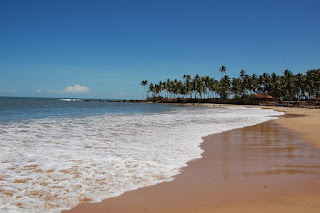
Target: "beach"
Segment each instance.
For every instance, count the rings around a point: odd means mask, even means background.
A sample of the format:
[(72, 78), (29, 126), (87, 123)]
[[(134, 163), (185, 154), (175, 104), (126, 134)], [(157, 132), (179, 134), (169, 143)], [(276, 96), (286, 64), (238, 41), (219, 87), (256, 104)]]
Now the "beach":
[(130, 0), (80, 1), (73, 0), (63, 1), (0, 1), (0, 209), (0, 213), (179, 213), (245, 212), (306, 213), (320, 212), (320, 27), (320, 0), (298, 1), (237, 1), (134, 1)]
[(318, 109), (276, 108), (265, 107), (266, 109), (237, 106), (205, 104), (197, 105), (157, 104), (67, 101), (56, 99), (12, 98), (2, 98), (2, 119), (0, 123), (1, 164), (0, 171), (0, 212), (61, 212), (69, 209), (73, 212), (211, 212), (221, 210), (225, 212), (238, 212), (242, 208), (245, 212), (270, 211), (296, 211), (307, 210), (311, 212), (319, 209), (320, 152), (317, 145)]
[(273, 109), (273, 110), (285, 112), (287, 114), (298, 115), (302, 115), (299, 117), (293, 117), (285, 119), (282, 119), (276, 120), (276, 122), (287, 128), (300, 134), (303, 138), (307, 142), (318, 148), (320, 148), (320, 139), (319, 135), (320, 119), (320, 110), (318, 109), (299, 108), (269, 107), (264, 107), (266, 108)]
[(196, 159), (189, 162), (187, 167), (183, 168), (181, 173), (174, 177), (173, 181), (161, 183), (154, 186), (150, 186), (127, 192), (117, 197), (107, 199), (99, 203), (87, 203), (81, 204), (67, 212), (202, 212), (296, 212), (318, 212), (320, 208), (320, 157), (319, 142), (320, 110), (314, 109), (271, 107), (264, 107), (285, 112), (287, 116), (260, 124), (215, 134), (203, 138), (204, 142), (200, 145), (204, 151), (201, 159)]
[(204, 151), (200, 146), (203, 142), (203, 137), (211, 134), (224, 132), (258, 124), (275, 119), (285, 113), (270, 110), (253, 109), (242, 107), (217, 107), (205, 105), (187, 105), (103, 102), (67, 101), (63, 99), (29, 98), (0, 98), (2, 118), (0, 122), (0, 162), (0, 212), (58, 212), (76, 207), (80, 203), (96, 203), (132, 191), (170, 181), (188, 167), (187, 163), (201, 158)]

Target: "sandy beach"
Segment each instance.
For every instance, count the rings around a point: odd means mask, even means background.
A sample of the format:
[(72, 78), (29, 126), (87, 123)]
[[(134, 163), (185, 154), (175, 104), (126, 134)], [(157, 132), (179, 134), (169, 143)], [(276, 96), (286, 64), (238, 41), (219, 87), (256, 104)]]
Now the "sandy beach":
[(204, 143), (200, 146), (204, 150), (203, 158), (191, 161), (173, 181), (124, 193), (123, 195), (105, 200), (100, 203), (91, 204), (87, 203), (81, 204), (67, 212), (202, 212), (299, 212), (318, 212), (320, 208), (320, 134), (318, 130), (320, 126), (320, 109), (310, 109), (274, 107), (265, 107), (284, 112), (289, 116), (253, 126), (229, 131), (204, 137)]
[(299, 115), (303, 115), (300, 117), (294, 117), (283, 119), (276, 120), (276, 122), (287, 128), (300, 134), (303, 138), (307, 142), (318, 148), (320, 148), (320, 139), (319, 135), (320, 119), (320, 109), (295, 108), (275, 107), (264, 107), (266, 108), (270, 108), (277, 111), (281, 111), (287, 113), (285, 114)]

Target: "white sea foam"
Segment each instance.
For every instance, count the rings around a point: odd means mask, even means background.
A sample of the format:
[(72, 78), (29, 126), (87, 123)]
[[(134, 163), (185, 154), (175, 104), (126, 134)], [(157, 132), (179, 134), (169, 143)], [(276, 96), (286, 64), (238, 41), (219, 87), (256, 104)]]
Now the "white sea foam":
[(24, 123), (0, 124), (0, 212), (56, 212), (76, 206), (80, 202), (96, 202), (106, 198), (115, 196), (127, 191), (150, 185), (172, 180), (174, 175), (178, 174), (188, 161), (201, 157), (202, 151), (200, 145), (203, 136), (228, 130), (256, 124), (267, 121), (283, 113), (267, 110), (242, 108), (184, 107), (167, 113), (157, 114), (119, 115), (92, 116), (83, 118), (45, 119), (34, 120)]
[(65, 99), (60, 99), (60, 101), (72, 102), (73, 101), (83, 101), (80, 99), (73, 99), (63, 98)]

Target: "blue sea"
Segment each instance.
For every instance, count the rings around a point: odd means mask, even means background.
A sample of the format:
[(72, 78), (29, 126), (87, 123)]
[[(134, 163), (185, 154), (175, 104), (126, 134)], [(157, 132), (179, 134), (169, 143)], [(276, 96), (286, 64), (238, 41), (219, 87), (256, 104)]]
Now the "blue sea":
[(275, 111), (240, 107), (188, 106), (159, 104), (116, 102), (85, 102), (75, 99), (17, 98), (1, 97), (0, 105), (0, 212), (59, 212), (65, 209), (69, 209), (83, 202), (97, 202), (107, 198), (117, 196), (127, 191), (172, 180), (190, 160), (200, 158), (203, 151), (200, 147), (204, 136), (260, 123), (273, 119), (283, 114)]
[(80, 101), (83, 99), (68, 99), (46, 98), (22, 98), (4, 97), (0, 97), (0, 113), (1, 123), (22, 121), (26, 121), (31, 119), (52, 118), (72, 118), (90, 116), (96, 116), (108, 114), (128, 115), (137, 114), (149, 114), (166, 112), (176, 108), (178, 106), (170, 105), (154, 105), (138, 103), (121, 102), (104, 102), (96, 101), (88, 102)]

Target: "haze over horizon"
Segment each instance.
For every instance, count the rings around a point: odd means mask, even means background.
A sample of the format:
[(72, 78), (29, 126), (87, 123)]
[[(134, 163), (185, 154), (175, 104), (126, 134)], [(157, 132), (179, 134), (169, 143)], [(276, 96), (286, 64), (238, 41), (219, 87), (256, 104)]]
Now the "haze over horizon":
[(145, 97), (145, 92), (140, 84), (141, 80), (155, 81), (177, 78), (181, 79), (184, 74), (195, 75), (209, 75), (220, 80), (219, 66), (223, 65), (227, 67), (227, 76), (238, 77), (241, 69), (250, 74), (275, 73), (282, 74), (285, 69), (291, 70), (294, 74), (312, 69), (320, 68), (320, 35), (319, 19), (320, 1), (314, 0), (298, 1), (285, 0), (239, 1), (233, 0), (223, 1), (195, 0), (153, 1), (140, 0), (134, 1), (125, 0), (111, 1), (65, 1), (61, 0), (51, 1), (30, 0), (26, 1), (10, 0), (0, 0), (0, 96), (33, 97), (66, 97), (140, 99)]

